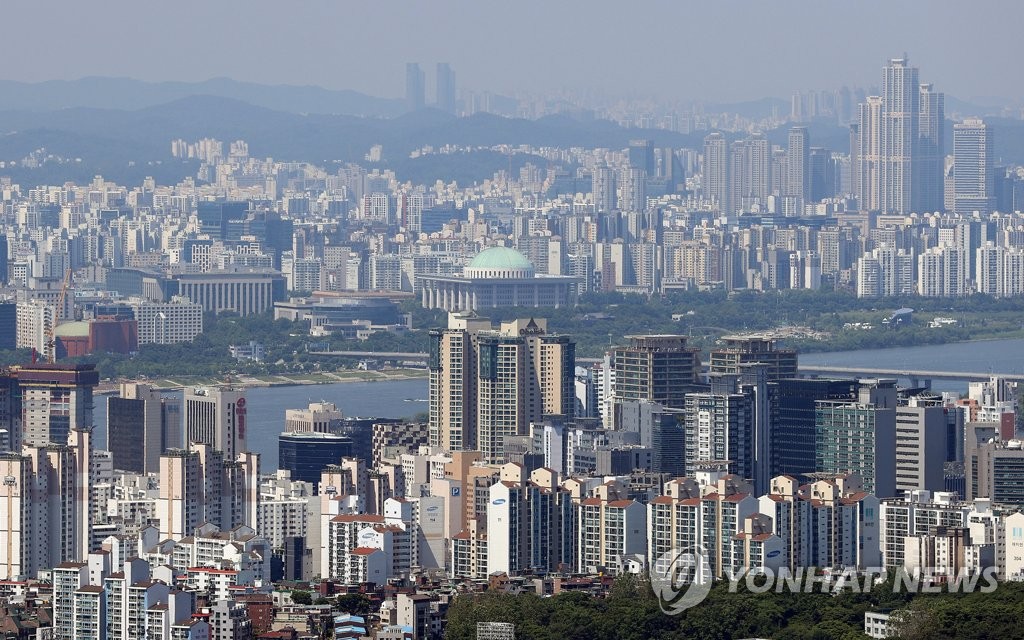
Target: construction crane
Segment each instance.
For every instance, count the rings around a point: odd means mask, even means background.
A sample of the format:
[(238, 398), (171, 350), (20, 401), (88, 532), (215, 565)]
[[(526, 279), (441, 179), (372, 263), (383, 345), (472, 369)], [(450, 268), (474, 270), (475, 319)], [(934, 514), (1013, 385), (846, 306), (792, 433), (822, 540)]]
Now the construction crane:
[(56, 348), (55, 331), (59, 323), (63, 316), (64, 307), (68, 290), (71, 283), (72, 271), (69, 267), (65, 272), (52, 322), (46, 332), (46, 344), (48, 351), (48, 362), (52, 364), (56, 362)]

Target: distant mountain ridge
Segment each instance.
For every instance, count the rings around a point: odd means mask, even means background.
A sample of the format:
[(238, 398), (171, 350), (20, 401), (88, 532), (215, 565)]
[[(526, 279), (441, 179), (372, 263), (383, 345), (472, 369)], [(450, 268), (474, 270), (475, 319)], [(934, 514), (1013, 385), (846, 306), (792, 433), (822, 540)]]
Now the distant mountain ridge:
[(80, 107), (134, 110), (150, 107), (197, 95), (211, 95), (239, 100), (258, 106), (295, 113), (347, 114), (374, 117), (394, 117), (405, 111), (404, 100), (376, 97), (350, 90), (333, 90), (311, 85), (267, 85), (237, 81), (226, 78), (215, 78), (200, 82), (148, 82), (127, 78), (87, 77), (76, 80), (57, 80), (35, 83), (0, 80), (0, 110), (52, 111)]
[[(193, 96), (208, 95), (239, 100), (253, 105), (291, 113), (308, 114), (357, 115), (368, 117), (397, 117), (407, 110), (403, 99), (377, 97), (351, 90), (334, 90), (315, 85), (260, 84), (219, 77), (197, 82), (169, 81), (153, 82), (121, 77), (90, 76), (74, 80), (53, 80), (36, 83), (0, 80), (0, 111), (51, 111), (81, 107), (108, 109), (138, 110)], [(790, 107), (789, 100), (777, 97), (764, 97), (757, 99), (735, 102), (708, 102), (703, 105), (704, 111), (733, 113), (752, 118), (768, 117), (772, 112), (786, 114)], [(946, 95), (946, 110), (979, 115), (999, 114), (998, 98), (986, 107)]]
[[(410, 153), (427, 146), (493, 147), (499, 145), (625, 149), (631, 139), (648, 138), (657, 146), (702, 149), (707, 130), (685, 134), (659, 129), (626, 128), (607, 120), (579, 120), (563, 114), (527, 120), (482, 113), (460, 118), (431, 108), (391, 117), (293, 112), (255, 105), (239, 99), (208, 95), (192, 95), (141, 108), (72, 107), (49, 111), (19, 110), (0, 111), (0, 161), (17, 161), (45, 147), (45, 154), (74, 161), (37, 168), (9, 165), (0, 172), (26, 184), (60, 183), (66, 180), (84, 181), (97, 174), (130, 184), (150, 174), (166, 183), (195, 173), (195, 163), (170, 158), (170, 141), (179, 138), (191, 141), (210, 136), (226, 142), (245, 139), (254, 157), (328, 165), (336, 161), (361, 161), (373, 145), (382, 144), (384, 162), (377, 166), (425, 179), (447, 179), (445, 168), (459, 168), (460, 183), (488, 179), (497, 169), (508, 169), (511, 160), (499, 153), (478, 154), (479, 165), (473, 165), (468, 159), (436, 154), (411, 158)], [(996, 134), (996, 156), (1000, 162), (1024, 163), (1024, 122), (992, 118)], [(849, 130), (823, 118), (807, 123), (811, 144), (844, 153), (848, 148)], [(789, 125), (765, 133), (771, 142), (785, 146)], [(728, 141), (747, 135), (741, 132), (725, 133)], [(947, 145), (951, 145), (951, 123), (947, 122)]]

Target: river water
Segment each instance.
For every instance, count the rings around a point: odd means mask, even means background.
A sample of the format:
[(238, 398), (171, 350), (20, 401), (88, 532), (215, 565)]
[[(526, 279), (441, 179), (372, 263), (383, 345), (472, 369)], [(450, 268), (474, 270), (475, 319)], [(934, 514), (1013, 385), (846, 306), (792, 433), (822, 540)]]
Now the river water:
[[(976, 341), (941, 345), (800, 354), (799, 363), (823, 366), (861, 367), (886, 369), (1020, 374), (1024, 369), (1024, 339)], [(967, 391), (966, 381), (934, 380), (931, 388), (940, 391)]]
[[(285, 410), (305, 408), (311, 402), (327, 401), (336, 404), (346, 416), (396, 418), (412, 417), (427, 410), (428, 382), (426, 378), (404, 380), (373, 382), (352, 382), (325, 384), (249, 388), (246, 392), (248, 440), (250, 448), (261, 455), (261, 468), (267, 472), (276, 469), (278, 461), (278, 435), (283, 431)], [(106, 396), (97, 396), (94, 405), (94, 422), (97, 426), (95, 441), (98, 447), (106, 447)], [(181, 398), (183, 392), (177, 391), (166, 395), (176, 395)]]

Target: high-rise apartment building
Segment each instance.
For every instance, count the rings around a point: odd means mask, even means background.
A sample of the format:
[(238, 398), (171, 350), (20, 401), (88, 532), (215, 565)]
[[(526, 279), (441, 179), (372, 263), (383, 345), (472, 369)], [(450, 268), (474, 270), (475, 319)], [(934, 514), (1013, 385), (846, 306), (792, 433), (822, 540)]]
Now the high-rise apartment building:
[(247, 450), (247, 412), (244, 391), (239, 389), (226, 389), (200, 387), (186, 389), (184, 396), (183, 418), (186, 437), (186, 446), (192, 443), (206, 444), (223, 453), (225, 459), (234, 460), (238, 454)]
[(493, 330), (487, 320), (452, 313), (447, 330), (431, 330), (430, 356), (429, 427), (431, 445), (451, 451), (480, 449), (486, 462), (504, 462), (504, 440), (505, 436), (526, 435), (529, 423), (548, 415), (573, 416), (575, 409), (575, 344), (568, 337), (547, 335), (545, 320), (518, 320), (502, 324), (499, 330)]
[[(504, 479), (491, 486), (488, 492), (489, 500), (485, 511), (488, 533), (488, 573), (501, 572), (512, 575), (528, 572), (543, 572), (554, 571), (561, 567), (570, 567), (574, 563), (575, 509), (570, 493), (558, 485), (559, 474), (549, 469), (536, 469), (528, 478)], [(516, 465), (520, 477), (523, 470)], [(503, 477), (509, 477), (510, 473), (503, 473)]]
[(918, 146), (920, 107), (920, 84), (918, 80), (918, 69), (909, 65), (907, 59), (892, 59), (883, 72), (882, 153), (880, 188), (880, 211), (894, 213), (911, 213), (914, 209), (914, 169)]
[(577, 550), (576, 571), (588, 573), (603, 572), (613, 576), (626, 572), (626, 558), (633, 554), (642, 554), (646, 551), (647, 539), (645, 523), (647, 510), (644, 505), (633, 500), (609, 496), (584, 498), (577, 507)]
[(707, 136), (704, 141), (704, 150), (702, 180), (702, 191), (704, 199), (711, 203), (716, 203), (720, 212), (727, 215), (735, 213), (734, 204), (730, 201), (729, 178), (729, 171), (730, 157), (728, 143), (722, 134), (716, 132)]
[(646, 182), (648, 175), (643, 169), (631, 166), (622, 170), (620, 182), (621, 188), (620, 208), (625, 212), (642, 212), (646, 210)]
[(8, 264), (9, 258), (9, 249), (7, 237), (5, 234), (0, 234), (0, 286), (4, 286), (8, 283), (9, 277), (9, 268)]
[(786, 178), (783, 196), (792, 199), (794, 215), (802, 215), (803, 204), (810, 201), (810, 142), (807, 127), (794, 127), (789, 131), (786, 158)]
[(864, 254), (857, 262), (857, 295), (861, 298), (891, 297), (914, 294), (913, 263), (913, 256), (900, 249), (884, 246)]
[(476, 350), (475, 337), (478, 332), (490, 330), (491, 326), (489, 320), (462, 314), (450, 314), (447, 329), (435, 329), (430, 332), (430, 346), (428, 364), (429, 374), (429, 413), (428, 422), (431, 445), (451, 452), (473, 450), (476, 446), (476, 376), (472, 374), (476, 369)]
[(756, 133), (747, 138), (730, 144), (729, 177), (729, 191), (728, 198), (736, 210), (745, 211), (757, 210), (767, 205), (767, 197), (772, 193), (772, 153), (771, 146), (764, 134)]
[(864, 210), (903, 214), (941, 209), (943, 204), (944, 114), (944, 94), (935, 91), (930, 84), (921, 85), (918, 81), (919, 73), (905, 58), (891, 59), (883, 71), (882, 96), (870, 96), (860, 106), (858, 124), (851, 134), (856, 136), (855, 144), (851, 144), (851, 162), (855, 155), (857, 166), (852, 170), (860, 207)]
[(995, 211), (995, 173), (993, 167), (993, 141), (991, 128), (981, 119), (969, 119), (954, 125), (954, 214), (969, 216), (977, 211), (984, 217)]
[(148, 385), (139, 383), (122, 383), (119, 396), (107, 397), (107, 449), (112, 453), (113, 468), (136, 473), (157, 473), (159, 469), (159, 457), (166, 449), (182, 447), (181, 414), (181, 401), (175, 397), (165, 397), (157, 390)]
[(594, 204), (594, 210), (596, 214), (608, 213), (618, 208), (616, 180), (615, 171), (606, 165), (602, 164), (592, 168), (592, 196)]
[(245, 452), (230, 460), (209, 445), (192, 443), (187, 449), (171, 449), (160, 456), (159, 493), (156, 508), (159, 521), (161, 539), (169, 538), (175, 540), (190, 536), (199, 525), (208, 523), (226, 532), (239, 525), (255, 528), (258, 517), (259, 491), (259, 455)]
[(988, 242), (976, 250), (975, 255), (977, 292), (998, 297), (1006, 297), (1024, 294), (1024, 248), (1001, 246)]
[(962, 247), (948, 246), (930, 248), (918, 256), (918, 272), (917, 293), (922, 296), (929, 297), (960, 297), (967, 294), (969, 285), (968, 278), (969, 266), (966, 257), (967, 253)]
[(37, 446), (26, 446), (21, 453), (11, 452), (0, 455), (0, 471), (4, 479), (0, 489), (0, 572), (0, 579), (11, 580), (24, 579), (64, 562), (85, 558), (91, 545), (90, 464), (92, 453), (91, 430), (73, 428), (64, 443), (48, 443)]
[(858, 164), (855, 179), (855, 187), (859, 205), (862, 210), (875, 211), (881, 209), (881, 184), (883, 153), (882, 142), (882, 116), (884, 103), (881, 97), (869, 96), (867, 101), (859, 106), (859, 122), (855, 129), (851, 129), (851, 135), (856, 135), (856, 153)]

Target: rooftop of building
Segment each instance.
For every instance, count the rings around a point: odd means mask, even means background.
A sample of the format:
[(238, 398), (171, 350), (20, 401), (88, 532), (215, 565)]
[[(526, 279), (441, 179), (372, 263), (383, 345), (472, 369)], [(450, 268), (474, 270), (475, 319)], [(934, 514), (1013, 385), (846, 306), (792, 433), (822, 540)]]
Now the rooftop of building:
[(85, 321), (72, 321), (63, 323), (57, 327), (54, 331), (55, 336), (68, 338), (75, 337), (89, 337), (89, 322)]
[(468, 267), (478, 269), (526, 269), (531, 270), (535, 267), (524, 255), (517, 250), (505, 247), (490, 247), (481, 252), (469, 263)]

